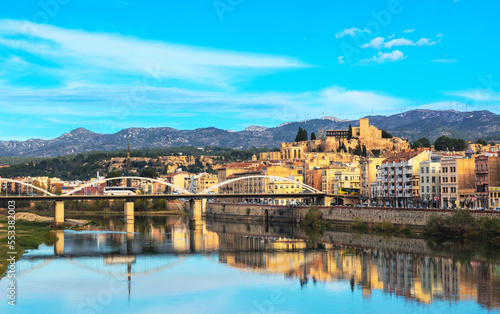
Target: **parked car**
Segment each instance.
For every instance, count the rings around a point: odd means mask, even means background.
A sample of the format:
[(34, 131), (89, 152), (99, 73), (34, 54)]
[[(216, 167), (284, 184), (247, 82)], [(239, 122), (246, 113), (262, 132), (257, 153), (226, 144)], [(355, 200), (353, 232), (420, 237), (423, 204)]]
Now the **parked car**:
[(483, 207), (477, 207), (476, 210), (485, 210), (485, 208)]
[(500, 207), (495, 207), (494, 210), (496, 211), (500, 211)]

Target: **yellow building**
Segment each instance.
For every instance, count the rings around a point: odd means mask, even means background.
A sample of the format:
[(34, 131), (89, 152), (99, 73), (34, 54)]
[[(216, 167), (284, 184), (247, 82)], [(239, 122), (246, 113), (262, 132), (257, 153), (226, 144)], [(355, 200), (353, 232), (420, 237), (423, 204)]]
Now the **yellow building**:
[[(188, 187), (189, 175), (189, 173), (185, 173), (181, 172), (179, 173), (175, 173), (164, 177), (165, 181), (176, 186), (184, 189)], [(167, 187), (169, 188), (165, 188), (170, 192), (173, 192), (173, 188)]]
[(500, 208), (500, 187), (496, 186), (498, 187), (490, 187), (489, 190), (489, 195), (490, 209), (499, 208)]
[(463, 158), (443, 158), (441, 161), (441, 206), (445, 208), (472, 208), (474, 203), (473, 198), (475, 194), (475, 176), (474, 172), (475, 166), (475, 161), (473, 158), (469, 159)]
[(360, 195), (365, 199), (369, 199), (372, 197), (371, 184), (376, 181), (377, 177), (377, 170), (381, 165), (384, 158), (364, 158), (360, 160)]
[[(191, 182), (192, 180), (193, 192), (198, 193), (207, 189), (217, 184), (218, 183), (218, 179), (217, 175), (205, 173), (203, 173), (191, 177), (188, 186), (191, 186)], [(216, 193), (218, 193), (218, 188), (211, 190), (211, 192)]]
[(327, 193), (342, 194), (359, 194), (360, 190), (360, 171), (359, 167), (353, 164), (348, 164), (346, 165), (332, 166), (325, 168), (323, 168), (321, 172), (322, 176), (322, 191)]

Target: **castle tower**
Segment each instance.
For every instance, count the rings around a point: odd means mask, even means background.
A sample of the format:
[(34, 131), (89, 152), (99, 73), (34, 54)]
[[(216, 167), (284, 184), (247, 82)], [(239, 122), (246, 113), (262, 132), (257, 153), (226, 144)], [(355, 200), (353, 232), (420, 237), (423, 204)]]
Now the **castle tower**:
[(360, 121), (360, 138), (366, 138), (370, 137), (370, 131), (369, 122), (369, 118), (361, 118)]

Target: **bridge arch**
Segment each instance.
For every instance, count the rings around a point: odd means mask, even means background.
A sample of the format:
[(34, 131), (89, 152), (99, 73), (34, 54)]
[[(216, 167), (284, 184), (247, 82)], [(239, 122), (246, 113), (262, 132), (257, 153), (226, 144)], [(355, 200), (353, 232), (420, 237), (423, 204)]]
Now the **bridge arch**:
[(248, 176), (237, 178), (232, 179), (224, 181), (206, 189), (198, 193), (199, 194), (207, 194), (208, 192), (228, 184), (242, 180), (257, 178), (274, 179), (278, 181), (282, 181), (292, 183), (298, 185), (307, 190), (313, 193), (320, 193), (322, 192), (308, 185), (298, 181), (288, 178), (276, 176), (260, 175), (254, 175), (252, 176)]
[(16, 180), (3, 178), (0, 178), (0, 181), (4, 181), (13, 183), (17, 183), (22, 185), (30, 187), (46, 194), (50, 196), (55, 196), (55, 194), (48, 192), (48, 191), (41, 188), (35, 186), (31, 184)]
[(151, 178), (144, 177), (130, 176), (123, 176), (121, 177), (107, 178), (92, 182), (81, 186), (75, 189), (64, 194), (62, 195), (66, 196), (70, 195), (76, 192), (91, 186), (97, 184), (103, 183), (108, 181), (124, 179), (143, 180), (160, 183), (161, 184), (166, 185), (182, 193), (183, 194), (191, 194), (188, 190), (179, 187), (167, 182)]

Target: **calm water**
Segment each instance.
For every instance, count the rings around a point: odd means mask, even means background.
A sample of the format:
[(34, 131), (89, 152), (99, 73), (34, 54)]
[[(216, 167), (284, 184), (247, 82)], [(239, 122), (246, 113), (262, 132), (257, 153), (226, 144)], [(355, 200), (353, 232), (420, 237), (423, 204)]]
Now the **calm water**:
[[(94, 219), (99, 224), (84, 231), (65, 231), (59, 233), (60, 240), (53, 246), (42, 245), (26, 254), (17, 264), (18, 273), (17, 304), (15, 310), (7, 305), (6, 297), (0, 305), (0, 312), (41, 313), (295, 313), (301, 312), (370, 313), (473, 313), (497, 311), (500, 307), (500, 262), (487, 262), (480, 257), (454, 258), (430, 248), (424, 240), (395, 238), (353, 234), (345, 231), (329, 232), (311, 236), (296, 227), (207, 222), (197, 230), (190, 230), (184, 217), (173, 216), (136, 219), (133, 224), (127, 224), (119, 217)], [(0, 281), (3, 292), (7, 287), (7, 277)], [(314, 244), (308, 236), (316, 239)]]

